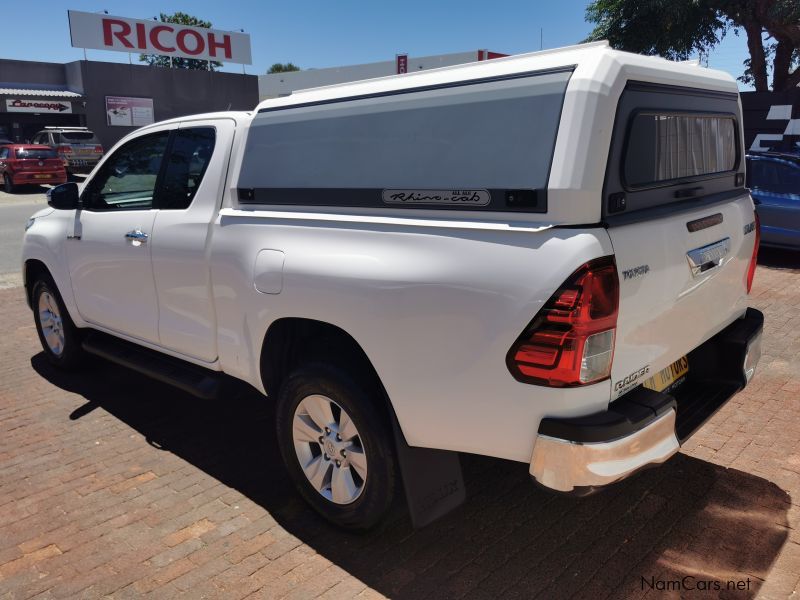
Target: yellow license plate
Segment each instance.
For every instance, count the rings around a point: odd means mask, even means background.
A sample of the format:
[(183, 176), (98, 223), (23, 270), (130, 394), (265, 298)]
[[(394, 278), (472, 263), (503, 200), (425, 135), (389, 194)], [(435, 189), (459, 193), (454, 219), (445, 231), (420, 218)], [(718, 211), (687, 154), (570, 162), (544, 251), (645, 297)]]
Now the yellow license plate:
[(37, 174), (33, 176), (35, 177), (33, 178), (40, 179), (48, 179), (52, 176), (48, 174)]
[(653, 376), (644, 381), (642, 385), (647, 388), (660, 392), (664, 391), (674, 386), (683, 380), (689, 369), (688, 358), (684, 356)]

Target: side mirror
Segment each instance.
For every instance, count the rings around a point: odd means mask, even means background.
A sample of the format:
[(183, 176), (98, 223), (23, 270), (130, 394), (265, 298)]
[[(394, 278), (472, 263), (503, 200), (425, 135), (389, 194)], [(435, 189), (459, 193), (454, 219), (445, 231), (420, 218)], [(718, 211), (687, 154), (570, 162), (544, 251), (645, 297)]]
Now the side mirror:
[(50, 189), (47, 193), (47, 199), (48, 205), (55, 209), (69, 210), (78, 208), (79, 204), (79, 200), (78, 185), (73, 182), (63, 184)]

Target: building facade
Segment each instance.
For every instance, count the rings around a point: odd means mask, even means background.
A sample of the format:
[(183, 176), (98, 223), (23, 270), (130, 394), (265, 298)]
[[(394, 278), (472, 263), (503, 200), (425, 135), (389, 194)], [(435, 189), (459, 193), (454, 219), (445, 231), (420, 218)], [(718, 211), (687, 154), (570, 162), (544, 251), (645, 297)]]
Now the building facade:
[[(288, 95), (297, 90), (306, 89), (398, 74), (398, 61), (383, 61), (379, 62), (337, 67), (268, 74), (259, 76), (259, 94), (260, 100)], [(507, 55), (484, 50), (473, 51), (441, 55), (418, 57), (406, 57), (403, 66), (407, 72), (432, 69), (502, 57)]]
[(253, 75), (91, 61), (76, 61), (64, 64), (0, 59), (0, 137), (16, 142), (28, 141), (45, 126), (86, 126), (94, 132), (107, 149), (125, 135), (146, 123), (185, 115), (222, 110), (251, 110), (259, 103), (258, 78)]

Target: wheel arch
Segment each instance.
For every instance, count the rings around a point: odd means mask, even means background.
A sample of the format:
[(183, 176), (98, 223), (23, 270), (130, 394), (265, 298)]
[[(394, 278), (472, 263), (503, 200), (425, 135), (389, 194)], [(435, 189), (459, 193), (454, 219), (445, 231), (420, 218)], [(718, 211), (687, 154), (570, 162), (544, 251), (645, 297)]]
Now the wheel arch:
[(22, 274), (26, 300), (30, 309), (33, 305), (32, 299), (33, 287), (32, 283), (44, 275), (55, 281), (53, 275), (43, 261), (36, 259), (27, 259), (24, 264), (24, 268)]
[(335, 363), (340, 366), (353, 368), (370, 375), (375, 383), (386, 406), (391, 405), (377, 371), (362, 347), (353, 336), (339, 326), (327, 322), (307, 318), (285, 317), (275, 321), (268, 327), (262, 343), (260, 359), (260, 374), (264, 388), (268, 396), (276, 394), (286, 376), (298, 365), (315, 360)]

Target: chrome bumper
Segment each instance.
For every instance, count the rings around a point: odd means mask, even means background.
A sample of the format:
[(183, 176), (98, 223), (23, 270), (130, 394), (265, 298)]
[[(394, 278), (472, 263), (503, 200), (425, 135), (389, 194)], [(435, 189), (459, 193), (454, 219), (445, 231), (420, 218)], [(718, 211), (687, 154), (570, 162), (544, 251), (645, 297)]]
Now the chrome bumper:
[(529, 472), (541, 485), (561, 492), (585, 494), (626, 477), (645, 466), (663, 463), (679, 450), (680, 446), (722, 406), (751, 380), (760, 357), (764, 314), (750, 307), (740, 318), (688, 354), (689, 368), (687, 379), (681, 386), (669, 393), (656, 392), (640, 386), (611, 403), (606, 411), (578, 417), (542, 418), (534, 445)]
[(535, 443), (529, 473), (541, 484), (559, 492), (589, 491), (593, 488), (606, 485), (626, 477), (647, 465), (663, 463), (680, 449), (680, 444), (675, 433), (676, 410), (670, 409), (647, 426), (629, 435), (612, 441), (587, 443), (575, 442), (539, 434)]

